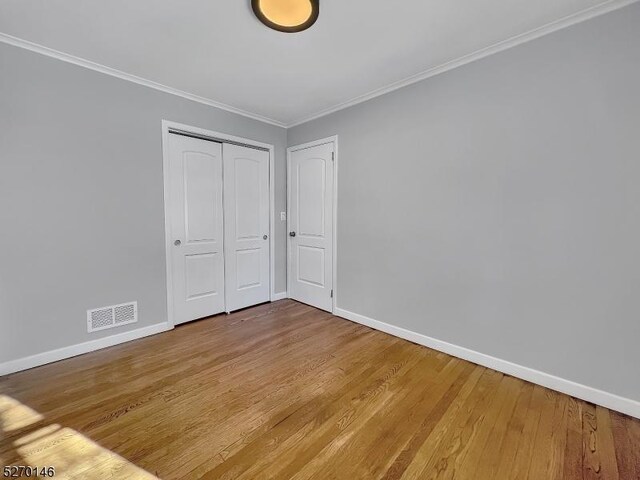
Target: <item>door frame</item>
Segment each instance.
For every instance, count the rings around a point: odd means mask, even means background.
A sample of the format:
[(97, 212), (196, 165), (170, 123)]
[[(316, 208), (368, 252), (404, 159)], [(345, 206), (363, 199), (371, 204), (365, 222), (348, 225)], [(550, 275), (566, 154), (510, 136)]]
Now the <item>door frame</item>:
[(172, 132), (185, 134), (189, 136), (222, 143), (230, 143), (269, 151), (269, 224), (270, 248), (269, 285), (270, 301), (274, 301), (278, 298), (275, 292), (275, 208), (275, 149), (274, 145), (228, 134), (214, 131), (163, 119), (161, 123), (162, 133), (163, 179), (164, 186), (163, 199), (165, 223), (164, 227), (165, 233), (165, 255), (166, 277), (167, 309), (167, 323), (170, 329), (175, 326), (173, 298), (173, 274), (171, 262), (172, 228), (168, 205), (169, 195), (169, 154), (168, 150), (169, 134)]
[(334, 148), (333, 189), (332, 196), (333, 206), (332, 266), (332, 287), (333, 291), (332, 304), (332, 313), (335, 314), (337, 307), (337, 299), (338, 295), (337, 284), (337, 225), (338, 203), (338, 164), (339, 160), (338, 141), (338, 135), (334, 135), (306, 143), (293, 146), (287, 148), (287, 238), (287, 297), (290, 298), (290, 291), (291, 275), (289, 275), (289, 270), (291, 263), (290, 259), (291, 252), (289, 232), (291, 231), (290, 227), (291, 187), (291, 154), (296, 151), (327, 144), (332, 143)]

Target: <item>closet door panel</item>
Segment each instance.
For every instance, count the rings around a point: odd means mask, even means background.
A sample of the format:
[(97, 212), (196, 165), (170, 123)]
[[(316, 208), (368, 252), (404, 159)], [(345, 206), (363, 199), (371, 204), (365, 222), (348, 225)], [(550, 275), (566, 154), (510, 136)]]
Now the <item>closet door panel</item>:
[(227, 312), (268, 301), (270, 288), (269, 281), (269, 247), (270, 243), (269, 220), (269, 152), (236, 145), (223, 144), (224, 175), (224, 215), (225, 245), (225, 283)]
[(172, 279), (172, 303), (174, 322), (178, 324), (219, 313), (225, 311), (223, 240), (223, 217), (222, 144), (175, 134), (170, 134), (168, 146), (169, 152), (169, 186), (168, 205), (172, 238), (167, 246), (170, 252)]

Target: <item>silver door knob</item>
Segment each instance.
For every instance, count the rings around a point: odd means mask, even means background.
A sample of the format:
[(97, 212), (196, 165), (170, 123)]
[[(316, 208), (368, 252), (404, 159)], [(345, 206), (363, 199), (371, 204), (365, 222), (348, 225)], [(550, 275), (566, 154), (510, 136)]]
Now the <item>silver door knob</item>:
[(266, 235), (263, 235), (263, 240), (267, 240), (268, 239), (268, 235), (264, 234)]
[(179, 246), (181, 245), (181, 241), (179, 240), (175, 240), (174, 243), (175, 246)]
[(290, 237), (294, 237), (296, 236), (296, 232), (294, 231), (290, 232), (289, 231), (289, 235)]

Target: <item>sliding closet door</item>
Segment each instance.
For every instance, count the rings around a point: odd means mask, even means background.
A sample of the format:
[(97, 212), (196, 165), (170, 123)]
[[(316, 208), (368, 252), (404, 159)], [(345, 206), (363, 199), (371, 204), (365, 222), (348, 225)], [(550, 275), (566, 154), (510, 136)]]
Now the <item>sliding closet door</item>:
[(175, 134), (170, 134), (168, 139), (169, 167), (169, 187), (167, 203), (170, 216), (170, 230), (172, 237), (168, 246), (171, 254), (173, 320), (177, 324), (223, 312), (225, 308), (223, 241), (222, 144)]
[(224, 211), (226, 308), (228, 312), (270, 300), (269, 250), (270, 241), (269, 219), (269, 152), (230, 144), (223, 144), (224, 172)]

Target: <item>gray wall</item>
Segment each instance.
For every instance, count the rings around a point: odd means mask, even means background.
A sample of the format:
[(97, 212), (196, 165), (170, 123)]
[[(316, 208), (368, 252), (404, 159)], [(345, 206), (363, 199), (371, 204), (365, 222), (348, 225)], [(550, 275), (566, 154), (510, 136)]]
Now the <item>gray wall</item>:
[(332, 135), (339, 134), (338, 307), (603, 390), (640, 400), (640, 170), (640, 3), (556, 33), (317, 120), (288, 130), (289, 146)]
[[(166, 305), (161, 120), (166, 119), (275, 144), (276, 160), (276, 212), (284, 211), (286, 203), (285, 147), (286, 130), (0, 43), (0, 329), (0, 362), (22, 357), (166, 321)], [(86, 334), (86, 309), (134, 300), (139, 301), (139, 323), (93, 334)], [(286, 290), (286, 227), (276, 213), (276, 292)]]

